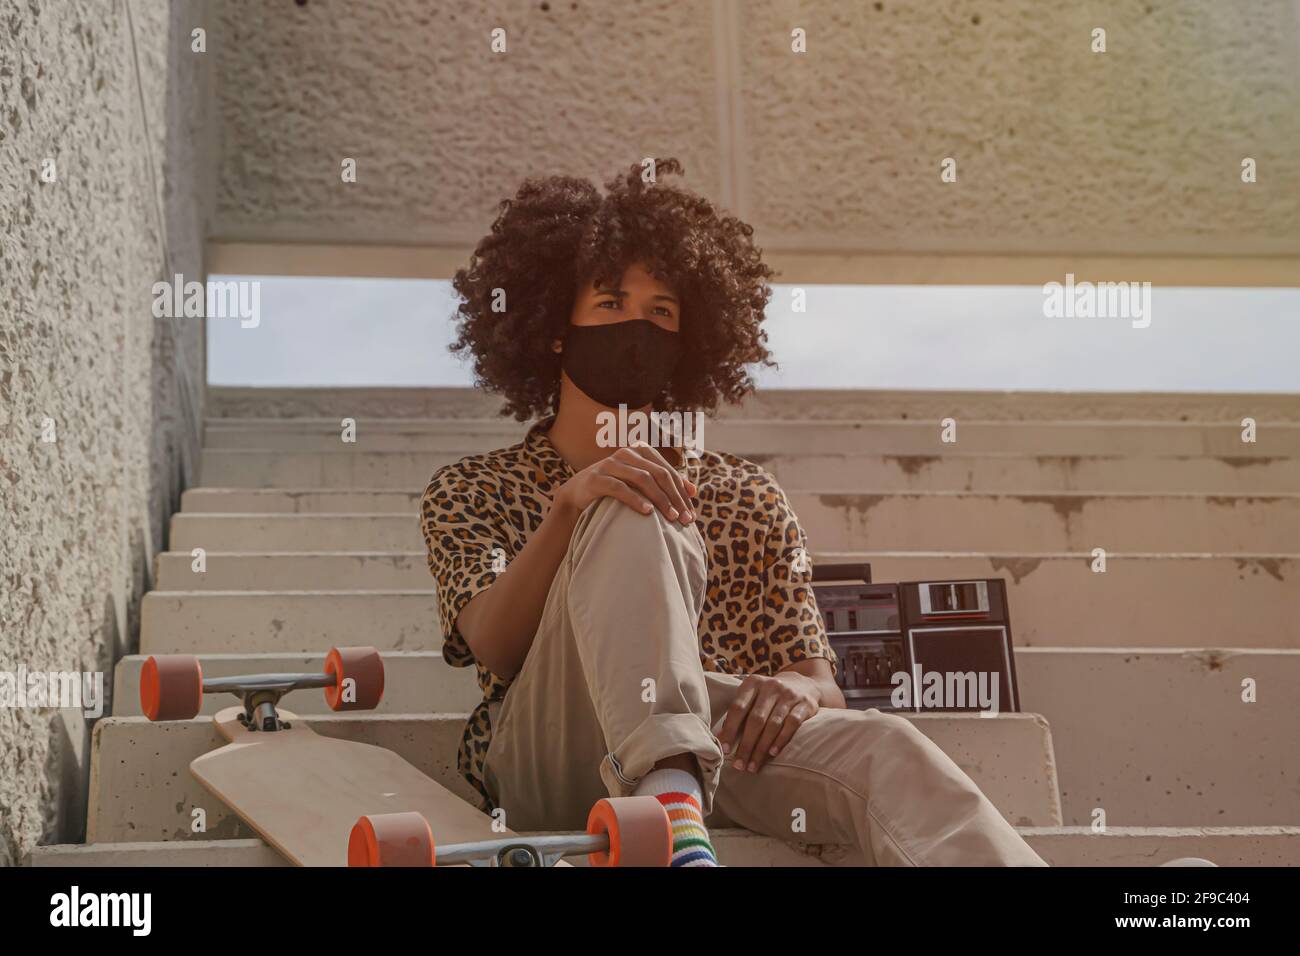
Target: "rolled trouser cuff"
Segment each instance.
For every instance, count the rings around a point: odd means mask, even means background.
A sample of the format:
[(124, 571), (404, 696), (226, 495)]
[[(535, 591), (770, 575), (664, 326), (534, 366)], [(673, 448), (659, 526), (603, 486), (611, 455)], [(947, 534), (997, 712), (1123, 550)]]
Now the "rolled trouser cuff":
[(723, 756), (720, 743), (703, 719), (694, 714), (656, 714), (647, 718), (618, 746), (603, 759), (600, 766), (600, 776), (611, 796), (629, 796), (643, 777), (662, 759), (688, 752), (696, 757), (700, 772), (702, 796), (702, 812), (705, 817), (711, 812), (715, 793), (720, 779)]

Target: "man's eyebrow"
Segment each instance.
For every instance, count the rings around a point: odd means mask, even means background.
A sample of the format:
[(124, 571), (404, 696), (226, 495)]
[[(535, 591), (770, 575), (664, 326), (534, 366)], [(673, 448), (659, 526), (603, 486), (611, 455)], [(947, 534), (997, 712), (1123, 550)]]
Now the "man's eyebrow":
[[(607, 295), (618, 298), (624, 298), (628, 296), (627, 292), (621, 289), (605, 288), (596, 288), (595, 293), (599, 295)], [(678, 300), (673, 296), (665, 294), (655, 294), (652, 298), (656, 300), (662, 300), (678, 304)]]

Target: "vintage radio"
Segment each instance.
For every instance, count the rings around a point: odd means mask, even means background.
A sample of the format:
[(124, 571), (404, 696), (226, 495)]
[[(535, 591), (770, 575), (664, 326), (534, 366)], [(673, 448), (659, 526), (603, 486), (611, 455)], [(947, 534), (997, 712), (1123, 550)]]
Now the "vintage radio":
[(872, 583), (869, 564), (827, 564), (814, 567), (814, 591), (830, 642), (839, 660), (837, 679), (849, 707), (895, 709), (895, 690), (901, 682), (894, 675), (905, 674), (904, 708), (915, 712), (940, 710), (1018, 712), (1019, 700), (1005, 582), (999, 579)]
[(866, 564), (813, 565), (813, 588), (828, 637), (838, 659), (837, 681), (849, 706), (859, 709), (891, 707), (892, 674), (908, 670), (903, 647), (900, 609), (896, 584), (871, 584), (870, 566)]

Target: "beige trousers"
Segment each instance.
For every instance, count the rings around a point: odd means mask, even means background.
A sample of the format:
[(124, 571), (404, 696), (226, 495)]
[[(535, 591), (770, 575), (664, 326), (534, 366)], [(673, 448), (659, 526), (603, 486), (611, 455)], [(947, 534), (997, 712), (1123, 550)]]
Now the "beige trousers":
[(584, 829), (589, 808), (601, 797), (627, 795), (659, 759), (693, 753), (701, 771), (706, 821), (711, 827), (738, 826), (793, 842), (858, 845), (868, 860), (881, 865), (1045, 865), (962, 770), (907, 719), (873, 710), (823, 709), (802, 725), (782, 752), (753, 774), (726, 764), (712, 726), (722, 718), (743, 678), (703, 671), (697, 633), (706, 583), (706, 549), (698, 528), (671, 523), (656, 512), (645, 516), (608, 497), (588, 508), (579, 519), (566, 556), (554, 580), (533, 646), (503, 701), (490, 707), (494, 733), (484, 762), (485, 785), (513, 830)]

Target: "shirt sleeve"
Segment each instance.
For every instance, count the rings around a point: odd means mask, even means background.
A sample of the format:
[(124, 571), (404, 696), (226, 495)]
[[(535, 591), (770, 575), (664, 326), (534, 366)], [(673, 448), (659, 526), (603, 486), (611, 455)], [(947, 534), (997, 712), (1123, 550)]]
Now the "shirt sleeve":
[(828, 639), (812, 586), (812, 565), (806, 535), (784, 493), (772, 478), (764, 493), (773, 505), (773, 520), (765, 540), (763, 560), (765, 593), (763, 618), (766, 629), (766, 655), (774, 674), (794, 662), (822, 658), (830, 662), (833, 673), (838, 671), (837, 659)]
[(460, 612), (470, 600), (493, 584), (511, 556), (508, 536), (504, 533), (502, 520), (489, 505), (491, 497), (485, 489), (444, 468), (435, 473), (424, 494), (421, 509), (421, 525), (428, 551), (428, 565), (436, 584), (438, 606), (444, 639), (443, 656), (450, 665), (461, 667), (474, 663), (475, 659), (456, 623)]

